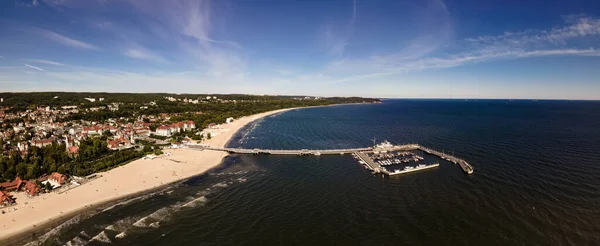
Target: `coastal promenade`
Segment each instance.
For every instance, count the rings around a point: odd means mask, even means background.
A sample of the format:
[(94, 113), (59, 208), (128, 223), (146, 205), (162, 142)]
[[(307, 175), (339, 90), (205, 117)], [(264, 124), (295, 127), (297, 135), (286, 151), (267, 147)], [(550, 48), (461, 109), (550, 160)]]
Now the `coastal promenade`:
[(188, 145), (187, 147), (191, 149), (200, 150), (222, 151), (231, 154), (250, 154), (257, 155), (261, 154), (266, 155), (313, 155), (317, 156), (322, 155), (334, 155), (353, 154), (363, 161), (367, 167), (377, 173), (382, 173), (390, 175), (391, 173), (370, 158), (366, 153), (373, 153), (377, 154), (395, 151), (401, 151), (420, 150), (432, 155), (436, 156), (459, 165), (466, 174), (472, 174), (474, 170), (472, 166), (466, 161), (460, 158), (422, 146), (418, 144), (407, 144), (405, 145), (392, 145), (384, 147), (378, 146), (360, 148), (338, 149), (309, 149), (287, 150), (261, 149), (257, 148), (251, 149), (218, 147), (214, 147), (199, 145)]

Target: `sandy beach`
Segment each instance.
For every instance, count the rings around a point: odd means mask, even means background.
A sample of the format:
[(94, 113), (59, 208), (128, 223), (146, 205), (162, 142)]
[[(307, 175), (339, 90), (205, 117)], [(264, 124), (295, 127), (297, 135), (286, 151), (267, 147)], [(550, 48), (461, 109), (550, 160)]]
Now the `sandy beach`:
[[(1, 209), (9, 212), (0, 215), (0, 241), (51, 222), (68, 216), (87, 207), (99, 205), (111, 201), (120, 199), (201, 174), (220, 164), (227, 153), (214, 151), (202, 151), (183, 148), (164, 150), (171, 156), (164, 156), (151, 160), (141, 159), (103, 173), (98, 173), (102, 177), (60, 194), (55, 192), (47, 194), (42, 194), (33, 198), (29, 198), (21, 192), (12, 193), (17, 200), (17, 206)], [(224, 147), (235, 133), (245, 125), (260, 118), (293, 109), (294, 108), (271, 111), (241, 118), (227, 124), (223, 124), (216, 134), (209, 140), (202, 142), (215, 147)]]

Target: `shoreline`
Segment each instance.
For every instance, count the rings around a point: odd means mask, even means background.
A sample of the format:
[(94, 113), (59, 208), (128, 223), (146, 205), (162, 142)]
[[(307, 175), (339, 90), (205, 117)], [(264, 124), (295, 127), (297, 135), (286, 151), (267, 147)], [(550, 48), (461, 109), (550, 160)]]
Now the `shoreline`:
[[(77, 215), (103, 207), (122, 200), (152, 193), (172, 185), (203, 174), (221, 165), (228, 153), (213, 151), (201, 151), (183, 148), (165, 150), (170, 156), (162, 156), (153, 160), (147, 160), (139, 159), (105, 172), (98, 173), (101, 177), (84, 184), (61, 194), (56, 193), (42, 194), (33, 198), (25, 197), (22, 192), (13, 193), (17, 199), (17, 205), (0, 210), (12, 210), (15, 206), (18, 210), (0, 214), (0, 242), (4, 244), (17, 243), (35, 236), (42, 236), (34, 234), (48, 231), (43, 229), (72, 219)], [(296, 107), (269, 111), (239, 118), (228, 124), (223, 124), (219, 130), (219, 134), (201, 142), (212, 146), (223, 147), (227, 146), (235, 134), (246, 125), (265, 117), (297, 109), (310, 108), (313, 107)], [(315, 107), (334, 106), (339, 104), (332, 105), (312, 106)], [(140, 175), (139, 179), (134, 176)]]

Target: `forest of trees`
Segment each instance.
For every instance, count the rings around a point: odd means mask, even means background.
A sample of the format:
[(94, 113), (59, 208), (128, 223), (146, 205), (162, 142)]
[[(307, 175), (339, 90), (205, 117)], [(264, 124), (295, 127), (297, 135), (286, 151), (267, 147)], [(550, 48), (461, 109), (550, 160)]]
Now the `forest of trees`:
[(107, 144), (105, 140), (98, 138), (83, 140), (79, 147), (79, 155), (73, 158), (68, 156), (64, 144), (55, 144), (39, 148), (34, 146), (30, 147), (28, 154), (23, 158), (15, 151), (11, 151), (9, 156), (4, 156), (0, 157), (0, 181), (7, 181), (12, 180), (18, 176), (23, 179), (31, 179), (55, 172), (72, 175), (83, 176), (97, 172), (106, 170), (124, 163), (128, 161), (142, 157), (146, 153), (134, 149), (118, 151), (113, 151), (107, 148)]
[[(146, 103), (153, 101), (165, 103), (164, 97), (172, 97), (180, 99), (189, 98), (189, 99), (204, 98), (207, 96), (216, 96), (220, 99), (227, 100), (246, 100), (270, 102), (277, 104), (283, 101), (298, 102), (303, 102), (301, 104), (308, 102), (313, 105), (321, 105), (335, 103), (344, 103), (370, 101), (379, 100), (375, 99), (354, 97), (337, 97), (325, 98), (318, 100), (310, 100), (300, 101), (292, 98), (301, 98), (305, 96), (266, 96), (233, 94), (178, 94), (156, 93), (109, 93), (87, 92), (44, 92), (18, 93), (0, 92), (0, 97), (5, 100), (0, 106), (8, 106), (16, 110), (24, 110), (36, 106), (53, 106), (55, 107), (73, 105), (78, 105), (85, 108), (105, 105), (113, 103), (135, 104)], [(97, 101), (92, 103), (83, 98), (104, 98), (102, 102)]]

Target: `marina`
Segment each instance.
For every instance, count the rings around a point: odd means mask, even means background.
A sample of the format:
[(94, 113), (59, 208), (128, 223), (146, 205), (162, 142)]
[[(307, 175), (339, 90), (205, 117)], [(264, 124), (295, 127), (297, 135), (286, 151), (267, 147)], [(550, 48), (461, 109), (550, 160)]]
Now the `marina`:
[(351, 154), (359, 163), (375, 173), (380, 173), (388, 175), (393, 175), (409, 173), (417, 171), (431, 169), (439, 166), (439, 162), (434, 162), (429, 164), (417, 163), (424, 160), (424, 154), (436, 156), (446, 161), (458, 164), (465, 173), (471, 175), (475, 169), (466, 161), (462, 159), (446, 153), (437, 151), (417, 144), (394, 145), (386, 141), (372, 147), (362, 148), (336, 149), (323, 149), (313, 150), (309, 149), (291, 150), (260, 149), (226, 148), (220, 148), (198, 145), (188, 145), (187, 147), (192, 149), (201, 150), (224, 151), (233, 154), (274, 155), (296, 155), (303, 156), (338, 155)]

